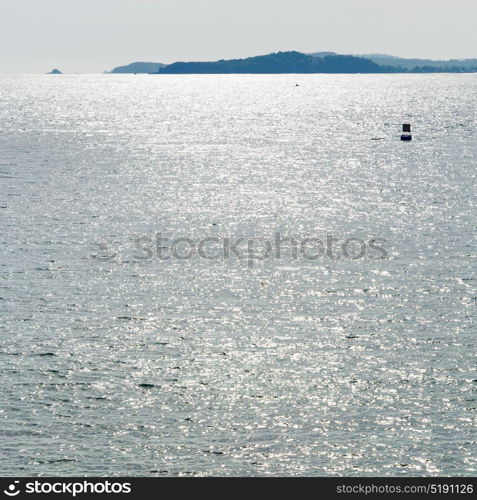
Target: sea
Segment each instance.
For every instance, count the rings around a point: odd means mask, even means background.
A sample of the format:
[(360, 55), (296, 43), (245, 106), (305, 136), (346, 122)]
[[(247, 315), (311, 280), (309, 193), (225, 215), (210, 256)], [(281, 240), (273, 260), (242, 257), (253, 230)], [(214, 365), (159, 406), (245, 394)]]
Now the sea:
[[(0, 75), (0, 476), (471, 476), (476, 474), (477, 153), (477, 74), (387, 75)], [(401, 141), (402, 124), (411, 123), (413, 141)]]

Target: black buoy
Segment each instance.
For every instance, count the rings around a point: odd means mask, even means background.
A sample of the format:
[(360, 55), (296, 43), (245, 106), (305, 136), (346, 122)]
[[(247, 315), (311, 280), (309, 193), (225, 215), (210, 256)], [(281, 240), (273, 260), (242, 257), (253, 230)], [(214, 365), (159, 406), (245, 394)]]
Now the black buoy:
[(409, 124), (403, 124), (401, 139), (403, 141), (410, 141), (412, 140), (411, 129), (411, 125)]

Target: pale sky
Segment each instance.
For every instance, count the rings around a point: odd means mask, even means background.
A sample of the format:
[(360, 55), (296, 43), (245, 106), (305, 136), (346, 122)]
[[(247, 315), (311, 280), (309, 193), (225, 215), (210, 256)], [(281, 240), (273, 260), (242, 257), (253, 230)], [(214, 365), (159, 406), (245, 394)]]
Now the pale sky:
[(43, 73), (55, 68), (68, 72), (89, 73), (100, 72), (135, 61), (163, 62), (225, 59), (250, 56), (282, 50), (296, 50), (305, 52), (332, 51), (343, 53), (384, 53), (401, 56), (439, 59), (458, 58), (477, 58), (477, 0), (472, 0), (0, 0), (0, 73)]

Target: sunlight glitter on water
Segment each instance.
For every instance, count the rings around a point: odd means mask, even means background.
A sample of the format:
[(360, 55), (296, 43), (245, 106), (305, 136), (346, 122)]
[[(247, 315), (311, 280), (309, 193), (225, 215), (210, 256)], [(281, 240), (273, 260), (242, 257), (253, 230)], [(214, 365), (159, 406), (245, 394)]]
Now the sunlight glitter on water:
[[(49, 76), (0, 77), (0, 249), (0, 334), (4, 400), (0, 415), (3, 430), (1, 474), (8, 475), (46, 474), (53, 475), (470, 475), (475, 472), (475, 311), (477, 291), (475, 166), (477, 157), (475, 75), (91, 76)], [(251, 268), (238, 259), (135, 260), (134, 239), (162, 234), (193, 239), (239, 237), (272, 239), (277, 231), (285, 237), (324, 239), (329, 232), (338, 237), (385, 238), (388, 258), (379, 261), (368, 259), (267, 259)], [(405, 145), (399, 139), (402, 122), (413, 122), (414, 142)], [(105, 263), (94, 258), (101, 242), (118, 255)]]

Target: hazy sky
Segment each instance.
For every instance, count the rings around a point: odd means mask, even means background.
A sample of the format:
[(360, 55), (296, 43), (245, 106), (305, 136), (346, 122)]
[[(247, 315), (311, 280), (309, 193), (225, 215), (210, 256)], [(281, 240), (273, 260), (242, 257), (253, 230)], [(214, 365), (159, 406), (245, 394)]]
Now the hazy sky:
[(446, 58), (477, 57), (477, 0), (94, 0), (0, 0), (0, 72), (7, 73), (45, 72), (55, 67), (67, 72), (98, 72), (138, 60), (169, 63), (178, 60), (210, 60), (251, 56), (281, 50), (297, 50), (307, 52), (328, 50), (344, 53), (385, 53), (407, 57)]

